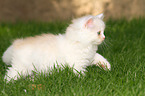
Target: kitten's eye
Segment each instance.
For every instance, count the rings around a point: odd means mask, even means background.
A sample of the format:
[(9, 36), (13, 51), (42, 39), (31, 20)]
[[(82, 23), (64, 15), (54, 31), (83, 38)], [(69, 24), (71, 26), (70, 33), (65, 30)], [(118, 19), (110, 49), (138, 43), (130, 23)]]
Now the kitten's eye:
[(101, 33), (101, 31), (99, 31), (98, 34), (99, 36)]

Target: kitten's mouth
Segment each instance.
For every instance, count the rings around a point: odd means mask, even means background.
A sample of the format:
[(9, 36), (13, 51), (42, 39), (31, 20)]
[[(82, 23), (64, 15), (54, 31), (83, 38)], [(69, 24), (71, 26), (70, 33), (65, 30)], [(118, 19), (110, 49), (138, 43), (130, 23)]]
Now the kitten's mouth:
[(95, 43), (98, 45), (102, 44), (104, 41), (103, 39), (102, 41)]
[(101, 43), (104, 42), (105, 39), (103, 39), (102, 38)]
[(103, 42), (97, 42), (94, 44), (99, 45)]
[(104, 40), (100, 40), (102, 41), (98, 42), (98, 44), (102, 44), (100, 43), (104, 42)]

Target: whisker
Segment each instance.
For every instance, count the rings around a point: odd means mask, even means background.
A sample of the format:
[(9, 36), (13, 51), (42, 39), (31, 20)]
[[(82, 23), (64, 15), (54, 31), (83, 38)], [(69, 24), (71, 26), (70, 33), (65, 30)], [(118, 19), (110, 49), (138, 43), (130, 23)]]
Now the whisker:
[(107, 40), (103, 41), (100, 47), (102, 50), (109, 49), (111, 49), (112, 45), (113, 46), (111, 42), (111, 39), (107, 38)]
[(107, 47), (106, 43), (103, 41), (101, 45), (99, 47), (103, 50), (105, 50)]
[(106, 48), (110, 48), (112, 46), (108, 46), (112, 44), (108, 41), (105, 41), (104, 43), (106, 47)]

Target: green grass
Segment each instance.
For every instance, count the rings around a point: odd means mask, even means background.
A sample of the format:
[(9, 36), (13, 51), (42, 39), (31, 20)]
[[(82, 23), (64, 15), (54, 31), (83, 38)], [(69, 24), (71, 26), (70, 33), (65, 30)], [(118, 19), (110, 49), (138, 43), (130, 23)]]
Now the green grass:
[[(52, 33), (54, 34), (63, 33), (68, 25), (68, 22), (51, 22), (47, 23), (31, 22), (26, 23), (20, 22), (14, 24), (8, 23), (1, 23), (0, 26), (0, 95), (5, 96), (50, 96), (48, 95), (55, 96), (94, 96), (145, 96), (145, 19), (136, 19), (129, 21), (124, 20), (120, 20), (116, 21), (110, 20), (106, 22), (106, 28), (105, 32), (106, 38), (106, 44), (100, 45), (98, 52), (108, 59), (112, 66), (112, 71), (105, 71), (95, 66), (91, 66), (87, 67), (87, 71), (85, 76), (80, 76), (80, 77), (72, 72), (72, 69), (67, 67), (62, 70), (59, 68), (54, 68), (49, 76), (45, 74), (41, 73), (37, 74), (34, 74), (34, 81), (30, 80), (29, 75), (26, 79), (22, 79), (12, 82), (6, 84), (3, 79), (5, 73), (8, 66), (3, 63), (1, 59), (3, 53), (6, 49), (11, 43), (14, 39), (23, 37), (32, 36), (43, 33)], [(37, 88), (32, 88), (32, 84), (37, 85), (42, 84), (41, 89)]]

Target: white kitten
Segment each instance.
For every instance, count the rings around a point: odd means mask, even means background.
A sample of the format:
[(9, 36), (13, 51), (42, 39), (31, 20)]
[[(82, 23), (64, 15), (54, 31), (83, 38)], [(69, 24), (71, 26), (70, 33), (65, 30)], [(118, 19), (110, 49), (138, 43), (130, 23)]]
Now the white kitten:
[(15, 40), (11, 46), (5, 51), (3, 57), (2, 56), (3, 61), (7, 64), (11, 64), (12, 65), (7, 72), (5, 79), (7, 79), (7, 81), (9, 81), (13, 78), (15, 81), (19, 75), (19, 74), (23, 74), (23, 76), (27, 76), (28, 74), (32, 74), (32, 70), (35, 70), (35, 67), (39, 72), (42, 71), (46, 71), (50, 68), (53, 68), (54, 64), (63, 65), (67, 64), (71, 67), (73, 67), (78, 71), (84, 71), (84, 67), (89, 65), (93, 63), (94, 64), (98, 65), (98, 62), (105, 69), (111, 69), (111, 67), (109, 63), (104, 57), (97, 53), (96, 54), (97, 48), (97, 46), (102, 43), (102, 42), (105, 38), (104, 33), (105, 25), (103, 21), (102, 22), (103, 16), (103, 14), (100, 14), (96, 16), (91, 16), (91, 15), (79, 18), (72, 21), (72, 22), (67, 29), (65, 34), (61, 35), (61, 34), (57, 35), (49, 34), (44, 34), (40, 36), (30, 37), (23, 39), (19, 39)]

